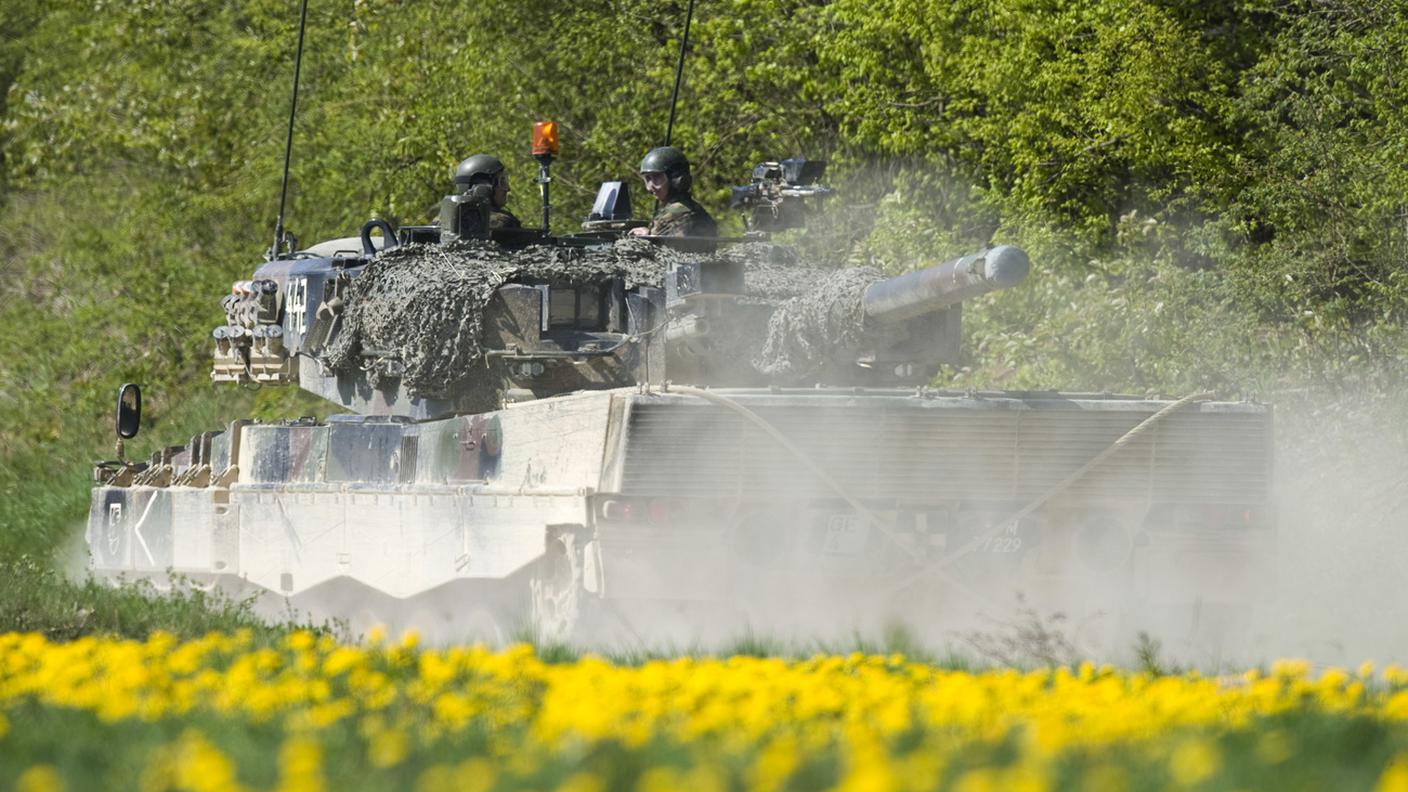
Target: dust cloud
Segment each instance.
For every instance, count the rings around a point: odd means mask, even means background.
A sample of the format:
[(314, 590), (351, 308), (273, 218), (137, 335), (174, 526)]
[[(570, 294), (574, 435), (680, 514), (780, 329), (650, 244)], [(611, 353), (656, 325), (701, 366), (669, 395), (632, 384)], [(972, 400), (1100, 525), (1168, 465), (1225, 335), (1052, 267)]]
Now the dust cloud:
[(1353, 665), (1370, 658), (1381, 664), (1408, 662), (1408, 598), (1405, 594), (1404, 562), (1408, 557), (1408, 404), (1400, 394), (1316, 390), (1286, 395), (1287, 405), (1278, 411), (1277, 498), (1279, 509), (1275, 587), (1261, 606), (1270, 629), (1264, 656), (1300, 656), (1320, 664)]
[[(780, 493), (779, 508), (733, 512), (713, 526), (715, 544), (730, 554), (716, 583), (720, 601), (707, 605), (665, 601), (634, 610), (617, 602), (586, 614), (578, 643), (612, 652), (704, 651), (751, 643), (795, 653), (892, 647), (1001, 665), (1036, 665), (1090, 660), (1132, 666), (1154, 657), (1165, 666), (1234, 671), (1285, 657), (1306, 658), (1318, 667), (1402, 663), (1408, 658), (1408, 602), (1401, 572), (1408, 550), (1408, 410), (1397, 398), (1323, 394), (1318, 401), (1302, 394), (1276, 413), (1275, 482), (1270, 530), (1250, 532), (1208, 552), (1179, 556), (1182, 566), (1155, 574), (1140, 561), (1141, 536), (1116, 546), (1094, 567), (1069, 540), (1102, 527), (1058, 508), (1035, 512), (1014, 529), (1002, 529), (971, 553), (953, 554), (954, 538), (998, 527), (1002, 513), (976, 512), (959, 516), (942, 543), (924, 546), (924, 533), (906, 538), (902, 548), (846, 508), (829, 488)], [(827, 529), (835, 536), (837, 515), (849, 513), (841, 538), (887, 548), (867, 560), (826, 549)], [(666, 567), (646, 587), (679, 591), (680, 574)], [(946, 557), (953, 560), (909, 581), (905, 572)], [(1000, 542), (1028, 541), (1019, 553), (994, 553)], [(849, 447), (835, 460), (812, 457), (822, 467), (863, 452)], [(809, 511), (803, 503), (830, 505)], [(934, 525), (933, 541), (946, 532)]]

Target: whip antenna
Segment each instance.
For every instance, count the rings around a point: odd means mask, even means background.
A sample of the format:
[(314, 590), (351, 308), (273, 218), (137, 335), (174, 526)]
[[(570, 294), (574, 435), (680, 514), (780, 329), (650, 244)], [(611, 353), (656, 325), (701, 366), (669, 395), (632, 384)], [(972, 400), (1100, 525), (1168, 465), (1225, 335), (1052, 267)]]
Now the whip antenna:
[(287, 131), (286, 144), (281, 185), (280, 200), (273, 245), (270, 252), (270, 259), (280, 258), (284, 240), (284, 220), (294, 126), (298, 97), (305, 29), (308, 6), (308, 0), (302, 0), (295, 61), (292, 96)]
[(667, 146), (671, 145), (673, 126), (675, 121), (677, 101), (681, 87), (684, 63), (689, 37), (690, 26), (694, 8), (695, 0), (689, 0), (686, 20), (680, 48), (671, 102), (667, 131), (663, 145)]

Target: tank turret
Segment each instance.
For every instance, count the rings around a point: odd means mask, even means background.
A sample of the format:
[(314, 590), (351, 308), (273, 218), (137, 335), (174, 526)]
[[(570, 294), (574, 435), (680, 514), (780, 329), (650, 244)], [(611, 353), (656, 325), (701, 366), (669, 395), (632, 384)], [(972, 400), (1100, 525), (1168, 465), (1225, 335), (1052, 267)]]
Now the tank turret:
[(217, 329), (215, 379), (295, 384), (358, 413), (402, 415), (418, 419), (495, 409), (502, 404), (578, 391), (671, 381), (714, 386), (911, 385), (927, 383), (939, 366), (959, 359), (961, 301), (1020, 281), (1028, 270), (1027, 256), (1009, 245), (887, 279), (871, 268), (832, 270), (806, 265), (788, 248), (753, 239), (701, 241), (540, 237), (531, 244), (502, 244), (491, 238), (402, 245), (386, 225), (380, 242), (366, 229), (351, 251), (329, 242), (293, 258), (270, 261), (226, 298), (227, 324)]

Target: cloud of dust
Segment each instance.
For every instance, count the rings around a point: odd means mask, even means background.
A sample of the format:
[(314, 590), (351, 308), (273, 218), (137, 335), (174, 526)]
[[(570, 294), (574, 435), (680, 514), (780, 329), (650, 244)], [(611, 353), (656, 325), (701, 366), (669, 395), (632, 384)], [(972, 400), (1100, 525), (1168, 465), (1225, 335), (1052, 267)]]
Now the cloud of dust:
[(1315, 389), (1287, 395), (1286, 406), (1278, 410), (1277, 476), (1278, 530), (1274, 583), (1261, 607), (1270, 630), (1264, 655), (1304, 657), (1318, 663), (1345, 665), (1372, 659), (1382, 663), (1403, 662), (1408, 656), (1408, 601), (1404, 594), (1402, 563), (1408, 556), (1408, 404), (1400, 394)]
[[(887, 486), (872, 477), (899, 464), (915, 445), (857, 441), (855, 434), (839, 431), (837, 442), (805, 442), (804, 459), (781, 450), (749, 426), (751, 460), (744, 462), (748, 497), (715, 500), (702, 520), (672, 524), (660, 532), (697, 537), (687, 558), (661, 556), (657, 564), (631, 564), (629, 588), (660, 593), (654, 603), (611, 601), (579, 638), (584, 645), (614, 651), (718, 650), (747, 641), (798, 653), (900, 644), (939, 655), (956, 654), (981, 662), (1038, 664), (1092, 659), (1126, 663), (1139, 633), (1148, 633), (1180, 659), (1218, 663), (1248, 646), (1247, 635), (1228, 631), (1253, 625), (1245, 602), (1227, 602), (1226, 587), (1207, 570), (1187, 570), (1186, 577), (1164, 571), (1153, 597), (1141, 583), (1148, 569), (1133, 560), (1143, 513), (1129, 511), (1129, 496), (1055, 501), (1012, 524), (1022, 502), (943, 502), (918, 488), (899, 500), (874, 497), (908, 485), (910, 478)], [(732, 438), (739, 434), (739, 423), (719, 413), (716, 424), (702, 429), (693, 421), (685, 443), (697, 437)], [(620, 591), (609, 552), (605, 560), (605, 590)], [(834, 487), (806, 473), (810, 464), (834, 474)], [(812, 436), (826, 432), (827, 419), (818, 415)], [(869, 407), (857, 403), (853, 417), (858, 425)], [(1213, 558), (1216, 572), (1229, 568), (1228, 560)], [(1072, 442), (1082, 430), (1068, 429)], [(859, 499), (863, 512), (847, 503)]]
[[(1223, 671), (1292, 656), (1327, 665), (1400, 662), (1408, 652), (1408, 599), (1401, 596), (1401, 560), (1408, 552), (1408, 454), (1404, 404), (1390, 397), (1302, 398), (1277, 412), (1273, 530), (1206, 542), (1200, 551), (1172, 555), (1155, 571), (1139, 514), (1101, 509), (1098, 499), (1079, 509), (1054, 503), (963, 552), (963, 546), (1010, 515), (1011, 506), (922, 515), (888, 510), (866, 498), (879, 524), (870, 525), (833, 489), (814, 479), (803, 489), (796, 482), (803, 464), (783, 453), (763, 452), (747, 470), (749, 491), (770, 491), (772, 499), (718, 502), (713, 521), (702, 527), (694, 572), (707, 571), (717, 601), (688, 603), (698, 580), (665, 563), (645, 585), (678, 597), (642, 608), (619, 602), (581, 638), (584, 644), (615, 651), (710, 650), (749, 640), (796, 652), (884, 645), (896, 637), (937, 654), (954, 652), (984, 662), (1036, 664), (1053, 660), (1135, 663), (1142, 634), (1158, 642), (1161, 661)], [(809, 461), (828, 471), (897, 452), (891, 447), (858, 448), (847, 435), (845, 447), (808, 444)], [(864, 493), (866, 470), (855, 466), (856, 475), (840, 485)], [(1129, 525), (1128, 540), (1109, 541), (1111, 521)], [(729, 437), (739, 429), (721, 417), (714, 434)], [(695, 530), (696, 526), (673, 525), (671, 532)]]

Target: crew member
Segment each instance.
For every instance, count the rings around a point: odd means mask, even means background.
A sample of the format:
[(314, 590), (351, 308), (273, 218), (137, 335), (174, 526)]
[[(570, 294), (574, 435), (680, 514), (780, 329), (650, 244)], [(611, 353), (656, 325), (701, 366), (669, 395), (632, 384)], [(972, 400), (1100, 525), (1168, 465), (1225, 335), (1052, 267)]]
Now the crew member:
[(505, 166), (497, 157), (485, 154), (477, 154), (462, 161), (457, 167), (452, 181), (462, 193), (478, 189), (487, 192), (490, 205), (489, 229), (514, 229), (522, 227), (521, 221), (505, 208), (510, 188)]
[(646, 190), (658, 200), (660, 207), (649, 226), (632, 230), (633, 234), (667, 236), (701, 236), (712, 237), (717, 235), (716, 223), (703, 207), (691, 197), (692, 178), (688, 161), (683, 152), (673, 146), (653, 148), (642, 161), (640, 171)]

